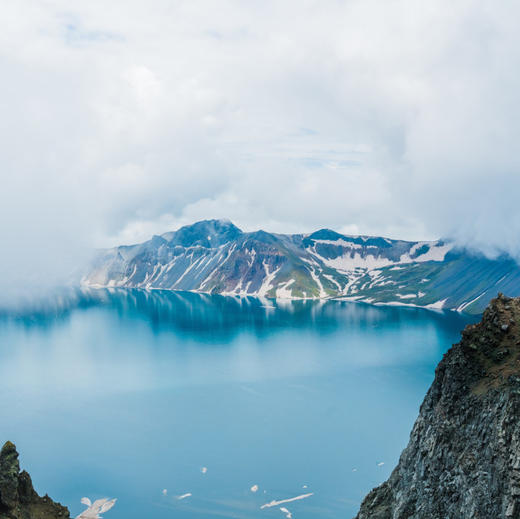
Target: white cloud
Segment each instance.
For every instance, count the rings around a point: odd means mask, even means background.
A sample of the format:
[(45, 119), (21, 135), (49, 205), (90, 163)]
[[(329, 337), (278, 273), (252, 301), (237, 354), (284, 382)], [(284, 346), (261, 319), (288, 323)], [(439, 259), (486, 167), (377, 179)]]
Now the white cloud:
[(3, 244), (2, 270), (40, 275), (58, 264), (57, 275), (93, 245), (144, 239), (145, 235), (200, 218), (225, 216), (248, 229), (260, 227), (276, 231), (307, 231), (324, 226), (408, 238), (451, 236), (491, 252), (503, 248), (520, 257), (519, 158), (516, 143), (520, 123), (518, 102), (520, 37), (515, 25), (520, 9), (512, 0), (493, 5), (475, 1), (420, 3), (409, 0), (382, 2), (374, 0), (257, 2), (191, 0), (178, 2), (92, 1), (88, 2), (5, 0), (0, 25), (1, 94), (1, 145), (0, 238)]

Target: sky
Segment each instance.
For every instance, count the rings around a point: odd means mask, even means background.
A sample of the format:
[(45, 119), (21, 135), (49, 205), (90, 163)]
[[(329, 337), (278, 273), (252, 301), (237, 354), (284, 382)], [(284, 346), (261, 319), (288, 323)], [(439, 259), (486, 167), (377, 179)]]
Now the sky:
[(506, 251), (520, 259), (520, 156), (517, 143), (520, 133), (520, 57), (519, 4), (513, 1), (319, 0), (187, 0), (88, 0), (3, 0), (0, 24), (0, 133), (0, 238), (2, 245), (0, 266), (10, 279), (57, 278), (94, 248), (136, 242), (204, 218), (228, 218), (245, 230), (263, 229), (276, 232), (308, 232), (325, 227), (352, 234), (362, 233), (408, 239), (450, 238), (491, 255)]

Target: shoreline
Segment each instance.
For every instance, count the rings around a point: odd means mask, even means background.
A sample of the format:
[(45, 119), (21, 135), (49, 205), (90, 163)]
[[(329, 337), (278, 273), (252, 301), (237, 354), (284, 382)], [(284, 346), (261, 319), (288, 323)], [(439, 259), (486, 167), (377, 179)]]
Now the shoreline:
[(200, 290), (182, 290), (171, 288), (125, 286), (105, 285), (97, 284), (81, 283), (79, 288), (98, 289), (114, 289), (152, 291), (181, 292), (237, 298), (254, 298), (259, 300), (272, 301), (320, 301), (324, 302), (329, 301), (340, 301), (364, 304), (374, 306), (402, 307), (417, 308), (435, 312), (437, 313), (450, 312), (456, 313), (462, 315), (474, 316), (481, 315), (481, 313), (472, 313), (464, 312), (464, 308), (468, 306), (467, 304), (460, 305), (456, 308), (452, 308), (440, 306), (446, 302), (446, 299), (425, 305), (421, 305), (397, 301), (372, 301), (353, 296), (310, 297), (274, 297), (260, 296), (255, 294), (222, 292), (208, 292)]

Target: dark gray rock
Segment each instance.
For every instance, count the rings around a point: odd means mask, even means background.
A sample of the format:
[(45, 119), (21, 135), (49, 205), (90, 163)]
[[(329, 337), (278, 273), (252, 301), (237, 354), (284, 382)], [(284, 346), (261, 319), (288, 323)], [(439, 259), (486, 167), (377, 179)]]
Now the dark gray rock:
[(401, 455), (399, 463), (387, 481), (370, 492), (362, 504), (356, 519), (519, 519), (520, 514), (520, 329), (515, 325), (510, 325), (505, 335), (501, 323), (513, 321), (517, 323), (520, 316), (520, 299), (512, 299), (499, 295), (485, 311), (481, 323), (467, 327), (462, 334), (462, 340), (447, 352), (437, 368), (435, 379), (421, 407), (419, 416), (412, 430), (409, 443)]
[(48, 496), (40, 497), (34, 490), (31, 479), (28, 473), (24, 471), (20, 472), (18, 453), (14, 444), (7, 441), (0, 452), (0, 519), (66, 519), (70, 517), (68, 509), (53, 501)]

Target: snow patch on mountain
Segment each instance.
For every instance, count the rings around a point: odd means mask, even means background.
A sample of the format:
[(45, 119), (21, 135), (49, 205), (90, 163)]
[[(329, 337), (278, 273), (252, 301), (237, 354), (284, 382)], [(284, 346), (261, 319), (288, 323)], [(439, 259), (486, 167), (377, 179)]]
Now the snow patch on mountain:
[(325, 265), (331, 268), (347, 273), (351, 272), (359, 268), (367, 270), (371, 270), (390, 265), (393, 263), (390, 260), (384, 257), (377, 257), (371, 254), (364, 256), (357, 252), (353, 254), (349, 253), (339, 257), (331, 259), (322, 257), (316, 253), (315, 254)]
[[(411, 247), (408, 253), (401, 256), (399, 263), (423, 262), (432, 261), (443, 262), (447, 253), (453, 248), (453, 244), (443, 244), (428, 242), (420, 242)], [(423, 248), (427, 248), (427, 251), (415, 256), (415, 254)]]
[(276, 291), (276, 298), (285, 299), (292, 299), (292, 292), (289, 288), (295, 281), (294, 279), (290, 279), (290, 280), (284, 283), (280, 284)]

